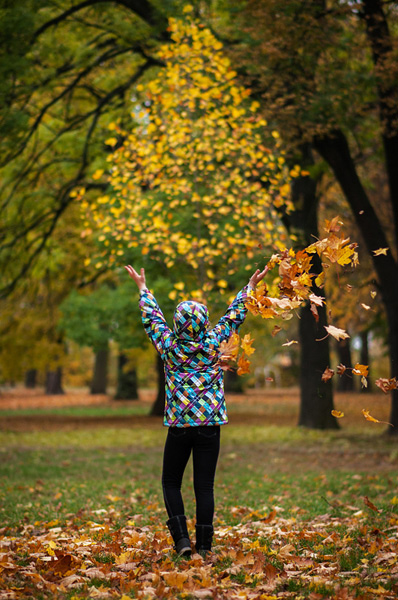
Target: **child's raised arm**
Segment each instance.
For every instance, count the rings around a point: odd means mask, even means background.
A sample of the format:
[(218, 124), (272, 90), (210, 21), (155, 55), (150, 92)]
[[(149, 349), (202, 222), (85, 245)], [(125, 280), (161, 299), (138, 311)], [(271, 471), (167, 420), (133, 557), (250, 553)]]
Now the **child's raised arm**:
[(129, 274), (130, 277), (134, 280), (138, 287), (139, 291), (146, 289), (146, 285), (145, 274), (144, 268), (141, 268), (140, 272), (140, 276), (131, 265), (127, 265), (129, 266), (125, 266), (125, 268)]

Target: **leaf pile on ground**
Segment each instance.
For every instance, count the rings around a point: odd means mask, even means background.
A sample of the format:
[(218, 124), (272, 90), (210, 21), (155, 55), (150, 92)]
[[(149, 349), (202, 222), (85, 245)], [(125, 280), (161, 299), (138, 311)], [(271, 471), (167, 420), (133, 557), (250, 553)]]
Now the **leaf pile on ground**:
[(10, 600), (21, 598), (53, 598), (57, 599), (114, 598), (126, 600), (130, 598), (196, 598), (268, 600), (280, 598), (307, 598), (314, 600), (323, 598), (352, 599), (392, 599), (398, 596), (398, 519), (392, 514), (381, 519), (377, 508), (369, 501), (365, 510), (352, 508), (352, 517), (334, 517), (333, 512), (305, 521), (281, 517), (277, 506), (263, 514), (245, 507), (231, 508), (232, 514), (240, 519), (238, 526), (216, 525), (214, 552), (205, 559), (194, 553), (190, 559), (178, 558), (173, 551), (171, 539), (158, 515), (154, 514), (150, 524), (141, 524), (141, 514), (133, 515), (119, 528), (120, 516), (114, 507), (72, 515), (63, 523), (57, 521), (26, 524), (14, 531), (8, 528), (0, 529), (0, 598)]

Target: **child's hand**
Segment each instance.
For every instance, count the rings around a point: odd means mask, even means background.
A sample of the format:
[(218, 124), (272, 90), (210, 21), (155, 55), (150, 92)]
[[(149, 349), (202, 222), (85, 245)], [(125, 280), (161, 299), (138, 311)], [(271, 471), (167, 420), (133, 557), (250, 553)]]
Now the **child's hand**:
[(140, 272), (140, 276), (131, 265), (127, 265), (129, 266), (125, 266), (125, 268), (129, 274), (130, 277), (134, 280), (138, 287), (139, 291), (146, 289), (146, 285), (145, 274), (144, 268), (141, 268)]
[(253, 290), (259, 282), (264, 278), (267, 273), (269, 269), (268, 264), (261, 273), (259, 269), (258, 268), (255, 272), (251, 277), (249, 281), (249, 285)]

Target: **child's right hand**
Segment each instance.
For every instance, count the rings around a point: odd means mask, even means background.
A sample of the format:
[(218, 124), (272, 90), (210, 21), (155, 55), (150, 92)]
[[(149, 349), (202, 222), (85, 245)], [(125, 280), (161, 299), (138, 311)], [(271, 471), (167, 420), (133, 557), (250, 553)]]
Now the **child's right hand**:
[(268, 264), (261, 273), (259, 269), (258, 268), (255, 272), (251, 277), (249, 281), (249, 285), (253, 290), (259, 282), (264, 278), (267, 273), (269, 269)]

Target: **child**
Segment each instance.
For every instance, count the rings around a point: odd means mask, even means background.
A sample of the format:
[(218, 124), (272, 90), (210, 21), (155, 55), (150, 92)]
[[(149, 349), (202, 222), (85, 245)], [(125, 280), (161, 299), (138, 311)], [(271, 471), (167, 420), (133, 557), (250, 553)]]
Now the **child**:
[(140, 307), (145, 331), (159, 353), (164, 363), (166, 386), (166, 399), (164, 425), (169, 427), (164, 451), (162, 481), (164, 500), (169, 519), (167, 524), (174, 542), (176, 552), (180, 555), (190, 555), (191, 548), (181, 492), (182, 477), (192, 451), (193, 457), (194, 490), (196, 501), (196, 551), (203, 555), (210, 551), (213, 536), (214, 494), (214, 480), (220, 445), (220, 426), (228, 423), (223, 386), (223, 371), (218, 363), (220, 344), (238, 330), (247, 315), (246, 302), (248, 291), (254, 288), (267, 274), (268, 266), (261, 273), (258, 268), (250, 279), (248, 285), (242, 289), (214, 328), (209, 329), (208, 309), (205, 305), (192, 301), (181, 302), (176, 308), (173, 321), (173, 329), (169, 328), (153, 294), (147, 289), (144, 269), (138, 274), (131, 265), (125, 267), (140, 291)]

